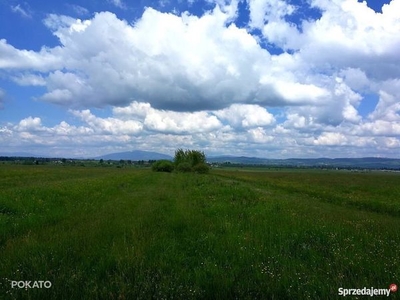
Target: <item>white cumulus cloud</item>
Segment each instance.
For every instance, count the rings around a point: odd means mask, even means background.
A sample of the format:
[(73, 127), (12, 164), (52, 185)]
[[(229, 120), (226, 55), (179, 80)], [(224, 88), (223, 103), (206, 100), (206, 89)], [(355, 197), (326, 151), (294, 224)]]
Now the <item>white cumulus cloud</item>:
[[(40, 95), (30, 98), (70, 109), (78, 124), (60, 120), (58, 125), (44, 126), (46, 118), (41, 115), (29, 117), (9, 124), (1, 123), (0, 143), (19, 146), (30, 141), (36, 145), (53, 145), (71, 142), (75, 134), (74, 144), (93, 149), (100, 145), (104, 150), (123, 149), (129, 145), (140, 145), (146, 149), (172, 151), (177, 144), (183, 147), (200, 147), (212, 152), (272, 154), (279, 156), (316, 156), (323, 148), (327, 155), (341, 155), (340, 146), (351, 155), (396, 155), (399, 145), (400, 125), (400, 34), (400, 0), (394, 0), (382, 6), (382, 13), (375, 12), (364, 3), (353, 0), (311, 0), (298, 4), (281, 0), (248, 0), (249, 23), (239, 26), (238, 1), (220, 0), (207, 0), (214, 7), (200, 14), (162, 12), (148, 6), (134, 22), (125, 20), (110, 12), (100, 12), (88, 17), (88, 11), (79, 6), (70, 6), (88, 19), (81, 19), (55, 14), (48, 15), (43, 22), (58, 40), (59, 45), (51, 47), (44, 45), (38, 50), (18, 49), (4, 39), (0, 39), (0, 77), (19, 85), (22, 91), (33, 85)], [(3, 86), (0, 92), (0, 106), (10, 94)], [(127, 8), (125, 1), (108, 0), (114, 7)], [(109, 116), (96, 116), (95, 108), (109, 109)], [(318, 12), (312, 19), (301, 13), (310, 8)], [(19, 14), (26, 7), (16, 4), (13, 8)], [(369, 103), (370, 97), (378, 99), (377, 105)]]

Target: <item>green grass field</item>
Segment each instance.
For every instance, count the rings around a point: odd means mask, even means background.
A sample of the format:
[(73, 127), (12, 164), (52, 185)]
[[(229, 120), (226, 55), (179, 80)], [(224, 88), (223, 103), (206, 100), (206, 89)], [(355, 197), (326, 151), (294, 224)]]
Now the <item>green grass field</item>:
[[(151, 172), (147, 169), (121, 168), (0, 165), (0, 299), (11, 299), (334, 299), (338, 298), (338, 288), (388, 288), (391, 283), (400, 284), (400, 174), (379, 172), (359, 173), (307, 170), (285, 171), (238, 171), (214, 170), (208, 175)], [(51, 288), (25, 289), (11, 288), (11, 281), (51, 281)], [(399, 295), (400, 291), (391, 295), (392, 300)]]

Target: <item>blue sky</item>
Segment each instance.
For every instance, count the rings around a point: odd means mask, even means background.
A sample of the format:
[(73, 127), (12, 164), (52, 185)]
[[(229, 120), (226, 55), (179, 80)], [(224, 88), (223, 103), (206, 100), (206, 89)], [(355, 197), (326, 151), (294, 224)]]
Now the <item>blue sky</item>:
[(291, 1), (275, 0), (191, 0), (126, 1), (122, 0), (84, 1), (20, 1), (0, 0), (0, 154), (22, 152), (38, 155), (70, 157), (92, 157), (107, 153), (137, 149), (172, 154), (176, 148), (200, 149), (210, 155), (223, 154), (278, 158), (301, 157), (359, 157), (366, 156), (399, 157), (400, 141), (400, 21), (400, 1), (312, 0)]

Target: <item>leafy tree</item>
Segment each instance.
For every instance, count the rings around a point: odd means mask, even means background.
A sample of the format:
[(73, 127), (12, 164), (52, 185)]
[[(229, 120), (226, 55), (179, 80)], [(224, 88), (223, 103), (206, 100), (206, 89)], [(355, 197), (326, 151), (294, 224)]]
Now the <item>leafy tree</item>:
[(177, 166), (184, 162), (187, 162), (186, 152), (188, 151), (184, 151), (181, 149), (179, 149), (175, 151), (175, 155), (174, 160), (175, 166)]

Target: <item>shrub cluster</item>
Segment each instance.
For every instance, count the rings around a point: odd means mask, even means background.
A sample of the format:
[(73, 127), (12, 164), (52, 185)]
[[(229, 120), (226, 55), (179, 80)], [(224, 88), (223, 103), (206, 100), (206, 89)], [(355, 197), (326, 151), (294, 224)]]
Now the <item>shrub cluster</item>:
[(206, 158), (204, 152), (195, 150), (186, 150), (178, 149), (175, 153), (174, 162), (167, 160), (160, 160), (154, 163), (153, 163), (152, 167), (153, 171), (164, 172), (171, 172), (174, 170), (178, 172), (192, 172), (204, 174), (209, 172), (209, 167), (206, 162)]
[(206, 158), (204, 152), (195, 150), (188, 150), (178, 149), (175, 153), (174, 162), (176, 170), (180, 172), (187, 172), (206, 173), (209, 171), (209, 167), (206, 163)]
[(172, 162), (168, 160), (161, 160), (154, 162), (152, 165), (152, 169), (153, 171), (162, 172), (171, 172), (174, 170), (174, 166)]
[(197, 173), (204, 174), (208, 173), (210, 168), (208, 164), (204, 163), (198, 163), (197, 165), (193, 166), (193, 172)]

